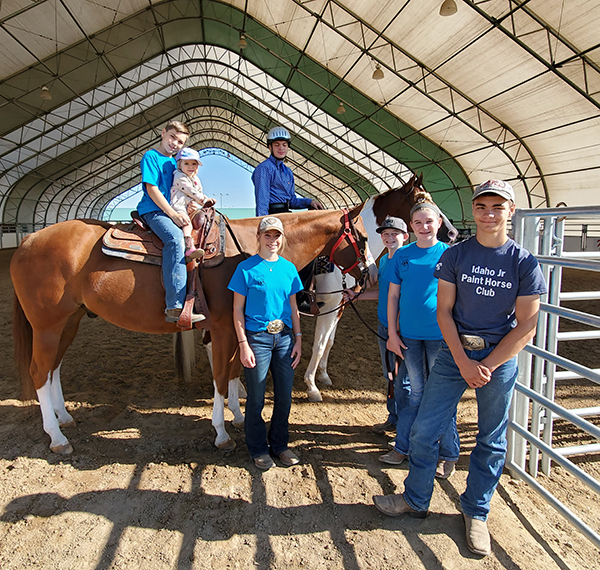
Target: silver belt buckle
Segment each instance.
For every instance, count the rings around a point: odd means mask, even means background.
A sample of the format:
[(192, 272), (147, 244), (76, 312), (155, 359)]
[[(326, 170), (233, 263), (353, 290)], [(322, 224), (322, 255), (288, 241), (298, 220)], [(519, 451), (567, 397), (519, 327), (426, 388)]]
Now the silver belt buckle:
[(275, 334), (279, 333), (283, 330), (284, 326), (284, 322), (279, 319), (275, 319), (277, 320), (270, 321), (267, 326), (267, 332), (271, 334)]
[(481, 337), (475, 335), (461, 334), (460, 339), (463, 347), (468, 350), (477, 351), (485, 349), (485, 340)]

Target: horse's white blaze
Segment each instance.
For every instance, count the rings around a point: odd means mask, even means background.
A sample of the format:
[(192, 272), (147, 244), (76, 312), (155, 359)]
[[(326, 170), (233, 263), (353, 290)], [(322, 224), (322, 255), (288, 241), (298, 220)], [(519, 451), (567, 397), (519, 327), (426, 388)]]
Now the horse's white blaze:
[(50, 449), (54, 451), (63, 449), (67, 454), (70, 447), (68, 440), (61, 431), (59, 425), (59, 420), (55, 411), (52, 395), (52, 376), (49, 372), (48, 378), (44, 385), (36, 391), (42, 415), (43, 425), (44, 431), (51, 437)]

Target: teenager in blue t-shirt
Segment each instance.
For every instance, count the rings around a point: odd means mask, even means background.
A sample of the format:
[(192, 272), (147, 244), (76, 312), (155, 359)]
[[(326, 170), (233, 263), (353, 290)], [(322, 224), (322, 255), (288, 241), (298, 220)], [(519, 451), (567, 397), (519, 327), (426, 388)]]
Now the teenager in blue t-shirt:
[[(301, 338), (299, 314), (295, 296), (303, 287), (294, 264), (279, 255), (283, 247), (284, 231), (281, 221), (277, 217), (269, 216), (261, 220), (257, 235), (259, 250), (257, 254), (241, 262), (237, 267), (227, 287), (234, 292), (233, 313), (234, 325), (239, 344), (241, 362), (244, 367), (247, 392), (245, 415), (245, 428), (246, 444), (255, 464), (259, 469), (266, 470), (274, 465), (269, 450), (287, 467), (299, 463), (298, 457), (288, 448), (289, 438), (288, 422), (291, 406), (294, 371), (301, 359)], [(274, 405), (268, 434), (262, 417), (267, 375), (270, 368), (272, 374), (274, 395)]]
[[(403, 248), (395, 255), (389, 276), (390, 284), (388, 299), (388, 322), (400, 325), (389, 327), (388, 349), (404, 358), (410, 383), (410, 393), (407, 403), (398, 419), (396, 438), (390, 451), (378, 459), (384, 463), (399, 465), (405, 460), (411, 451), (408, 446), (412, 426), (418, 412), (426, 382), (441, 347), (443, 337), (437, 322), (437, 279), (434, 275), (434, 270), (447, 245), (437, 240), (437, 233), (443, 222), (441, 212), (427, 192), (418, 192), (415, 196), (415, 204), (411, 210), (411, 225), (417, 241)], [(440, 465), (436, 477), (447, 478), (453, 473), (460, 452), (455, 417), (440, 440)]]
[(373, 501), (379, 510), (391, 516), (407, 515), (422, 518), (426, 516), (433, 491), (436, 467), (439, 451), (439, 434), (444, 432), (454, 416), (459, 401), (467, 387), (475, 389), (478, 407), (478, 430), (475, 447), (470, 455), (466, 491), (460, 496), (468, 549), (482, 557), (491, 553), (491, 543), (486, 521), (490, 510), (490, 502), (499, 480), (505, 462), (508, 415), (517, 374), (517, 355), (535, 335), (541, 295), (548, 291), (536, 258), (507, 236), (507, 225), (515, 210), (515, 196), (511, 185), (501, 180), (490, 180), (477, 187), (472, 198), (472, 209), (477, 231), (475, 236), (450, 248), (443, 254), (434, 274), (438, 277), (438, 322), (444, 338), (444, 343), (428, 380), (410, 438), (409, 473), (404, 482), (405, 492), (400, 495), (375, 496)]
[[(162, 256), (162, 273), (165, 290), (165, 321), (170, 322), (177, 322), (180, 316), (185, 302), (187, 275), (184, 246), (184, 238), (181, 227), (191, 222), (186, 212), (178, 212), (170, 205), (170, 196), (174, 173), (177, 165), (173, 157), (184, 145), (189, 135), (187, 127), (179, 121), (170, 121), (161, 132), (161, 142), (158, 148), (147, 151), (141, 161), (142, 185), (143, 195), (136, 209), (144, 221), (163, 243)], [(192, 323), (205, 319), (204, 315), (193, 314)]]

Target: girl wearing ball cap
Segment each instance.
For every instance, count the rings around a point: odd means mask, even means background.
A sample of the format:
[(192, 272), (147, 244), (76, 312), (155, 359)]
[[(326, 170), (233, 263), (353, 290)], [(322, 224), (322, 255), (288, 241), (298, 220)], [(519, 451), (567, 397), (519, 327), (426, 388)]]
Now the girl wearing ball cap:
[[(389, 328), (388, 349), (402, 357), (406, 365), (410, 382), (410, 394), (406, 405), (399, 416), (395, 441), (392, 450), (378, 459), (384, 463), (398, 465), (409, 456), (409, 436), (418, 411), (427, 379), (442, 345), (443, 337), (437, 322), (437, 280), (434, 276), (434, 268), (448, 245), (437, 240), (437, 233), (442, 224), (442, 213), (427, 192), (418, 192), (415, 196), (415, 204), (410, 211), (411, 225), (417, 241), (397, 252), (389, 276), (388, 318)], [(440, 464), (435, 476), (446, 479), (453, 473), (455, 464), (459, 456), (459, 440), (454, 416), (440, 439)]]
[[(291, 406), (294, 371), (301, 359), (301, 343), (300, 320), (295, 296), (303, 287), (295, 266), (289, 261), (280, 256), (284, 246), (284, 229), (280, 220), (273, 216), (266, 216), (260, 222), (257, 233), (258, 253), (238, 264), (228, 287), (234, 294), (233, 311), (234, 325), (239, 345), (241, 363), (244, 367), (247, 392), (245, 415), (245, 432), (247, 448), (257, 467), (265, 471), (274, 465), (270, 452), (280, 460), (285, 467), (299, 463), (298, 457), (288, 448), (289, 438), (288, 420)], [(274, 405), (268, 433), (262, 415), (268, 370), (272, 373), (274, 397)]]

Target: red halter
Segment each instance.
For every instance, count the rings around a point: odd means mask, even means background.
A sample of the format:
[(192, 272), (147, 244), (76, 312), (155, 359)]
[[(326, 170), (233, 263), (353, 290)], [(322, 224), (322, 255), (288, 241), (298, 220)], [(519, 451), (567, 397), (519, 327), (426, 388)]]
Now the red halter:
[[(364, 258), (364, 253), (361, 253), (358, 247), (356, 238), (355, 236), (356, 230), (350, 218), (348, 209), (343, 209), (344, 217), (344, 225), (341, 234), (331, 249), (330, 258), (330, 262), (334, 263), (341, 271), (344, 274), (348, 273), (354, 269)], [(344, 270), (334, 259), (334, 253), (345, 238), (353, 247), (357, 257), (354, 264)]]

